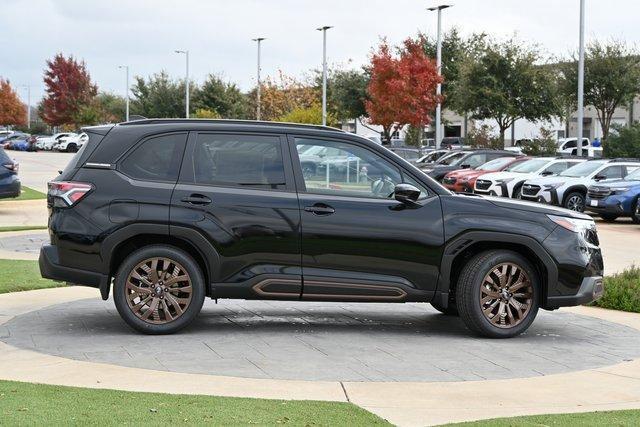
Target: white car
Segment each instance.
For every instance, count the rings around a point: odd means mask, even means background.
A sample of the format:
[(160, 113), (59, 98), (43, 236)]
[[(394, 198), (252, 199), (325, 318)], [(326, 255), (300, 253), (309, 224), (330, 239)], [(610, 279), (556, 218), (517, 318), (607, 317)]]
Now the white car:
[(88, 139), (88, 135), (84, 132), (78, 135), (74, 134), (73, 136), (63, 137), (59, 139), (59, 140), (53, 147), (54, 150), (66, 152), (77, 152), (84, 144)]
[[(562, 138), (558, 140), (558, 144), (557, 153), (560, 154), (568, 155), (572, 154), (573, 150), (577, 148), (577, 138)], [(583, 150), (591, 146), (590, 140), (587, 138), (582, 138), (582, 144)]]
[(486, 174), (477, 179), (474, 188), (475, 193), (480, 194), (505, 197), (520, 198), (521, 188), (525, 181), (536, 177), (556, 175), (574, 165), (586, 161), (583, 159), (572, 159), (557, 157), (542, 157), (531, 159), (514, 165), (508, 168), (504, 171)]
[(627, 175), (640, 167), (640, 161), (617, 159), (593, 159), (568, 169), (556, 176), (528, 180), (522, 187), (522, 199), (554, 205), (581, 212), (585, 211), (585, 203), (588, 187), (596, 183), (622, 179)]
[(52, 150), (54, 145), (58, 143), (60, 139), (65, 137), (76, 136), (77, 134), (70, 132), (65, 132), (61, 133), (57, 133), (51, 136), (45, 137), (38, 137), (36, 143), (36, 147), (41, 150)]

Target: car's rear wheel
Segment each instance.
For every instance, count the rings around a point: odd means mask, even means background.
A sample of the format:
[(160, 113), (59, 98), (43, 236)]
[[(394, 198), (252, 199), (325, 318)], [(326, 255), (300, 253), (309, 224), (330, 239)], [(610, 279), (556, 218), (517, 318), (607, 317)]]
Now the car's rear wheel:
[(600, 214), (601, 219), (602, 219), (607, 222), (614, 222), (619, 216), (620, 215), (610, 214)]
[(114, 284), (114, 298), (116, 307), (121, 316), (132, 328), (147, 334), (167, 334), (175, 332), (185, 327), (192, 322), (200, 311), (204, 301), (205, 293), (204, 279), (198, 265), (191, 256), (179, 249), (170, 246), (152, 245), (135, 251), (126, 258), (116, 273)]
[(572, 192), (565, 198), (564, 207), (570, 210), (580, 212), (584, 212), (585, 208), (585, 197), (583, 193), (577, 192)]
[(457, 286), (456, 300), (459, 313), (468, 328), (479, 335), (495, 338), (507, 338), (521, 334), (529, 327), (537, 315), (538, 306), (539, 279), (533, 267), (526, 259), (517, 253), (507, 250), (493, 250), (479, 254), (471, 259), (462, 270)]
[(66, 151), (72, 153), (74, 153), (78, 151), (78, 148), (76, 144), (69, 144)]

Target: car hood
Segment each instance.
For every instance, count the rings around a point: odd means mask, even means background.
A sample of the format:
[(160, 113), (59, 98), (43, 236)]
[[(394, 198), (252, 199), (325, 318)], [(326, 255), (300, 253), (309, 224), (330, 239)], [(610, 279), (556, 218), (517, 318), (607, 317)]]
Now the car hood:
[(514, 172), (503, 171), (499, 172), (495, 172), (489, 173), (483, 175), (482, 179), (487, 180), (494, 180), (513, 178), (526, 178), (531, 175), (529, 174)]
[(624, 186), (633, 187), (640, 186), (640, 180), (631, 180), (617, 179), (615, 180), (607, 181), (599, 183), (595, 183), (594, 186), (603, 187), (617, 187)]
[(460, 178), (471, 178), (476, 177), (482, 174), (487, 173), (487, 171), (480, 171), (472, 169), (458, 169), (460, 170), (455, 170), (448, 173), (447, 176), (451, 177)]
[(538, 177), (531, 179), (527, 180), (527, 184), (543, 186), (546, 185), (561, 183), (562, 185), (571, 184), (575, 182), (583, 181), (584, 178), (569, 177), (561, 176), (557, 176)]
[(550, 205), (505, 198), (486, 196), (480, 196), (496, 206), (508, 209), (514, 209), (543, 214), (555, 215), (589, 220), (592, 219), (589, 215), (566, 209)]

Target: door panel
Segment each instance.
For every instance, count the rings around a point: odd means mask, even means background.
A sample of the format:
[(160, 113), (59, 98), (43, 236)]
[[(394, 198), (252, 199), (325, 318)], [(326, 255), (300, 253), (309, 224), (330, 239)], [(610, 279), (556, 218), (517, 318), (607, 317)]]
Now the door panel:
[(172, 198), (171, 227), (193, 227), (213, 245), (219, 257), (219, 264), (211, 267), (214, 296), (241, 298), (299, 298), (301, 290), (300, 247), (300, 215), (297, 196), (293, 188), (293, 177), (284, 140), (278, 135), (237, 135), (208, 133), (192, 134), (189, 139), (179, 181)]
[[(439, 197), (428, 194), (425, 188), (417, 207), (409, 208), (392, 198), (393, 185), (402, 182), (418, 183), (396, 165), (368, 149), (342, 141), (312, 140), (301, 138), (290, 138), (291, 150), (296, 168), (302, 224), (303, 299), (322, 299), (408, 301), (428, 299), (437, 284), (442, 247), (444, 241), (442, 215)], [(323, 149), (332, 156), (321, 157)], [(310, 175), (309, 169), (317, 171)]]

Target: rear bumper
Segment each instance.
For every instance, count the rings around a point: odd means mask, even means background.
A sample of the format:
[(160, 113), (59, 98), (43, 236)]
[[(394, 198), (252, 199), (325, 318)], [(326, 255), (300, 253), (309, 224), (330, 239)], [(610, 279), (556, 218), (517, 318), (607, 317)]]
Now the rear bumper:
[(44, 245), (41, 249), (39, 259), (39, 265), (41, 276), (44, 278), (71, 283), (77, 285), (99, 288), (104, 299), (108, 299), (110, 281), (107, 275), (100, 273), (72, 268), (63, 266), (59, 264), (59, 257), (56, 245)]
[(565, 296), (549, 296), (547, 299), (547, 307), (551, 309), (568, 306), (574, 306), (586, 304), (597, 300), (602, 297), (604, 291), (603, 280), (602, 276), (593, 276), (584, 278), (578, 291), (575, 295)]

